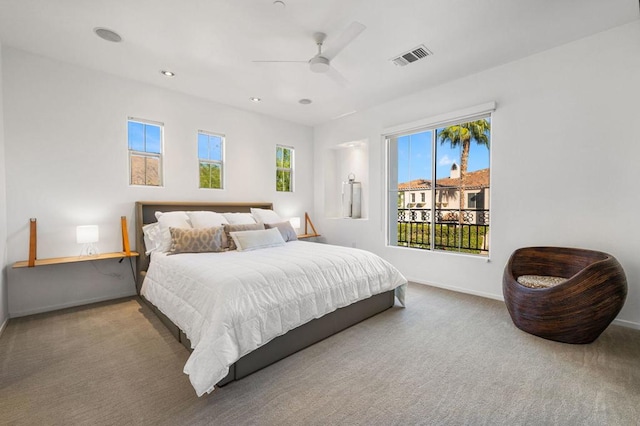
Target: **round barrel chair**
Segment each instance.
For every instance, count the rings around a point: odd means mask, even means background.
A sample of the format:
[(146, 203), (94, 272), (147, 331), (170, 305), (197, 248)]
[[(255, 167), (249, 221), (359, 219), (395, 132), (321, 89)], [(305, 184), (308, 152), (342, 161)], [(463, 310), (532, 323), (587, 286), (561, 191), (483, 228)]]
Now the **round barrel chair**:
[(617, 315), (622, 308), (627, 295), (627, 284), (625, 274), (619, 262), (611, 255), (597, 251), (572, 248), (550, 247), (528, 247), (516, 250), (511, 256), (505, 268), (503, 276), (503, 293), (506, 305), (514, 324), (521, 330), (543, 338), (560, 342), (575, 344), (591, 343), (601, 334)]

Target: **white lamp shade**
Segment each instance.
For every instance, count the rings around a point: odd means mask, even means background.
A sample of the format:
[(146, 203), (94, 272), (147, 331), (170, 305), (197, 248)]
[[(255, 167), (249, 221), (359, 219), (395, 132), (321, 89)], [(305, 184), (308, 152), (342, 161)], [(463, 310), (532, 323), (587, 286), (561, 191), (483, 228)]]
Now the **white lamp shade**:
[(96, 225), (87, 225), (85, 226), (77, 226), (76, 235), (78, 244), (83, 244), (94, 243), (99, 241), (99, 227)]
[(301, 225), (301, 221), (300, 217), (293, 217), (289, 219), (289, 221), (294, 229), (299, 229)]

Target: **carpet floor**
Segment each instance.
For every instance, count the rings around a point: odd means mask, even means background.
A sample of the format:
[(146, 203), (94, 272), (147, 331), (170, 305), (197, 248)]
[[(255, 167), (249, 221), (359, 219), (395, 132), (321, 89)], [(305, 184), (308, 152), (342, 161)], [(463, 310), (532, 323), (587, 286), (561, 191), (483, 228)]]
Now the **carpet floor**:
[(612, 325), (591, 345), (571, 345), (547, 341), (515, 329), (502, 302), (410, 283), (407, 294), (407, 308), (394, 307), (256, 373), (198, 399), (182, 369), (190, 353), (173, 338), (153, 313), (137, 298), (123, 299), (11, 320), (0, 339), (0, 423), (14, 425), (76, 425), (326, 425), (633, 425), (640, 424), (640, 331)]

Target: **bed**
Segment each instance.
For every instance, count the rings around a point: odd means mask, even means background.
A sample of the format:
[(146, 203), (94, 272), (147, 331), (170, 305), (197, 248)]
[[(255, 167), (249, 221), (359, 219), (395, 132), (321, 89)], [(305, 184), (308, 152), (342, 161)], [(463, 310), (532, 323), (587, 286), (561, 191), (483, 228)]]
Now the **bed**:
[(146, 254), (142, 227), (156, 221), (155, 212), (195, 211), (234, 212), (249, 212), (251, 208), (272, 209), (272, 203), (220, 203), (136, 202), (136, 246), (140, 256), (137, 260), (137, 292), (178, 340), (192, 352), (185, 369), (198, 396), (211, 392), (214, 388), (246, 376), (285, 357), (393, 306), (395, 294), (403, 304), (406, 280), (396, 269), (377, 256), (361, 250), (302, 241), (292, 241), (277, 247), (251, 251), (231, 251), (220, 253)]

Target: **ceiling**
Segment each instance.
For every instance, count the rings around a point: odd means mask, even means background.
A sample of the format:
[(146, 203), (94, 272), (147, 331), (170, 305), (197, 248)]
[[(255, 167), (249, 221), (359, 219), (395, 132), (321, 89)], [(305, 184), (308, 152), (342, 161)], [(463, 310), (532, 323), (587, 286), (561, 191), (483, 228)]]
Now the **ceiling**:
[[(638, 19), (638, 0), (284, 0), (286, 7), (277, 7), (269, 0), (0, 0), (0, 40), (2, 44), (62, 61), (307, 125), (315, 125), (414, 92), (493, 67)], [(330, 63), (350, 82), (344, 87), (324, 74), (312, 73), (306, 63), (254, 63), (253, 60), (308, 60), (317, 53), (312, 34), (319, 31), (327, 33), (327, 49), (354, 20), (367, 28)], [(404, 67), (395, 66), (390, 59), (423, 43), (434, 55)], [(123, 42), (113, 44), (99, 38), (92, 32), (95, 27), (105, 27), (120, 33)], [(172, 70), (177, 76), (167, 79), (159, 70)], [(298, 101), (303, 98), (312, 99), (312, 104), (302, 105)], [(250, 102), (249, 97), (260, 97), (261, 103)]]

